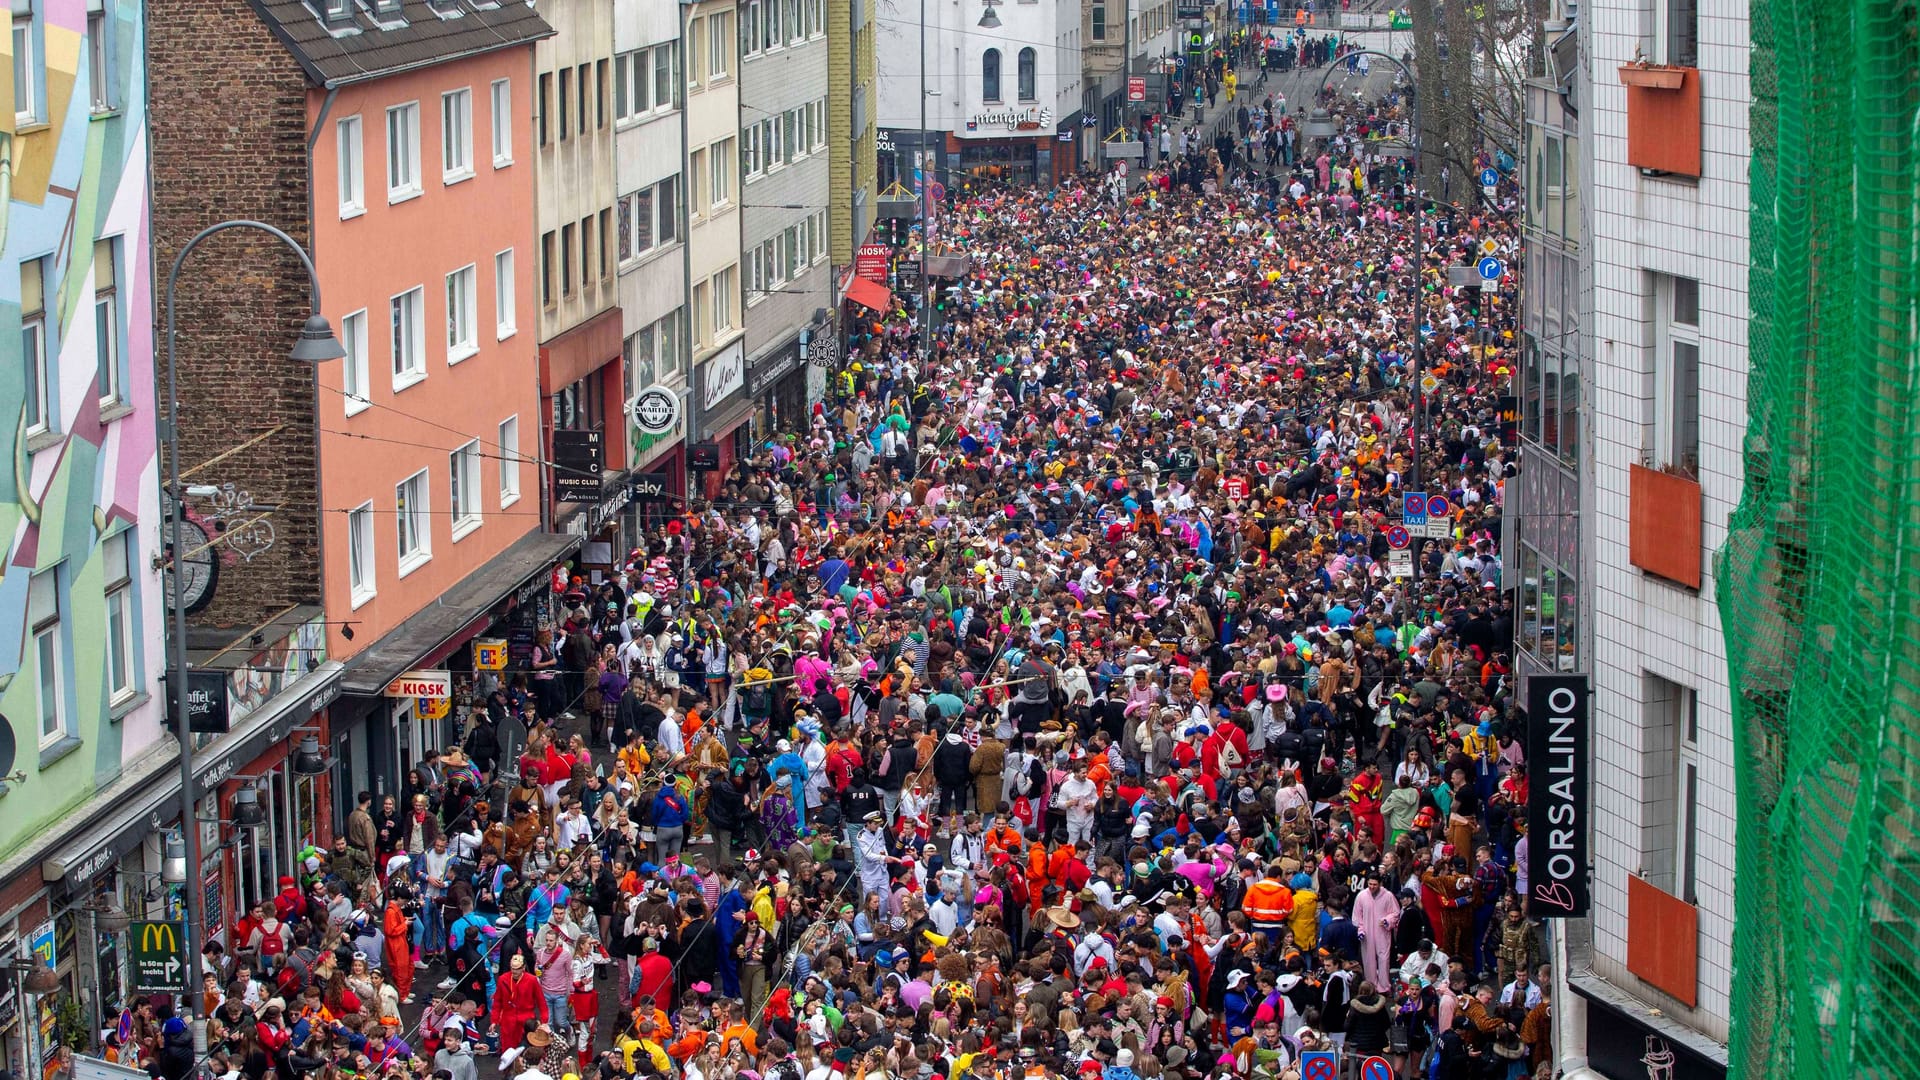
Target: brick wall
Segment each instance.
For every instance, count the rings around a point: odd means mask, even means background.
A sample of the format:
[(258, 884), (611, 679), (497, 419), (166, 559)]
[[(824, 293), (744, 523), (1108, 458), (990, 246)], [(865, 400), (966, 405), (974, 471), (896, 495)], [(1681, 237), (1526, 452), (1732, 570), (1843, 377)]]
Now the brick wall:
[[(245, 630), (292, 604), (320, 599), (313, 371), (285, 357), (309, 308), (305, 275), (296, 256), (272, 236), (257, 230), (231, 230), (200, 244), (181, 273), (178, 294), (181, 461), (186, 471), (278, 427), (278, 433), (188, 475), (186, 484), (235, 484), (260, 504), (273, 504), (274, 545), (248, 562), (224, 552), (215, 599), (194, 621)], [(149, 21), (154, 244), (158, 294), (181, 246), (207, 224), (250, 217), (279, 227), (305, 246), (310, 244), (304, 73), (243, 0), (151, 0)], [(166, 332), (165, 297), (154, 298), (158, 334)], [(166, 358), (162, 336), (157, 361), (164, 394)], [(191, 500), (192, 511), (206, 512), (204, 500)]]

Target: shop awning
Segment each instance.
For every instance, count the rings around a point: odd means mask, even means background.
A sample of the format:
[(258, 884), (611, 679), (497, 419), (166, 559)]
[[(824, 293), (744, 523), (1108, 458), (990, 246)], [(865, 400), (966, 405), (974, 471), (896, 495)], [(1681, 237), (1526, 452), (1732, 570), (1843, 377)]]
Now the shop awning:
[(554, 564), (576, 552), (585, 538), (577, 534), (530, 532), (444, 593), (435, 603), (417, 613), (346, 662), (341, 688), (344, 693), (362, 697), (379, 696), (396, 675), (421, 664), (437, 662), (479, 630), (493, 607), (536, 576), (544, 578)]
[(846, 292), (846, 298), (878, 312), (885, 313), (891, 309), (891, 292), (886, 287), (867, 279), (855, 276), (850, 283)]

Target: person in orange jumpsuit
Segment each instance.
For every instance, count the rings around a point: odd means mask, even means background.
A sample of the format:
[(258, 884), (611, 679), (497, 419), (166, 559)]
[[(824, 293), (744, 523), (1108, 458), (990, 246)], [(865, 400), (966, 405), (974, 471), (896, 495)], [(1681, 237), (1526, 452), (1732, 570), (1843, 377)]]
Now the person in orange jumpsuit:
[[(412, 922), (402, 903), (412, 899), (411, 886), (405, 879), (406, 867), (402, 865), (398, 874), (390, 881), (387, 904), (383, 916), (384, 955), (385, 967), (403, 1003), (412, 1003), (411, 988), (414, 972), (410, 940)], [(401, 863), (402, 859), (395, 858), (394, 863)]]
[(528, 1020), (536, 1020), (547, 1021), (547, 1006), (537, 978), (525, 969), (525, 958), (517, 952), (509, 957), (509, 968), (498, 977), (492, 1003), (492, 1012), (498, 1031), (498, 1047), (503, 1052), (522, 1045)]

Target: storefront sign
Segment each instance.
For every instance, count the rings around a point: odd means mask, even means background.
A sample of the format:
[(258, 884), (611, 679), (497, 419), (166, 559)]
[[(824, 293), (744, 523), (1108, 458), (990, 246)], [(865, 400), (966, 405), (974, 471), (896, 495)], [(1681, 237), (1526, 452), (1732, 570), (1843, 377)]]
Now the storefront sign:
[(553, 432), (553, 492), (556, 502), (593, 502), (599, 500), (604, 462), (604, 432), (596, 430), (580, 430), (562, 429)]
[(749, 396), (758, 398), (783, 377), (800, 366), (804, 347), (797, 337), (789, 343), (761, 357), (754, 365), (748, 376), (747, 391)]
[(185, 990), (185, 952), (186, 935), (184, 925), (173, 922), (136, 922), (131, 923), (128, 930), (133, 987), (137, 992)]
[(612, 495), (590, 509), (586, 517), (586, 535), (590, 536), (597, 535), (631, 500), (631, 487), (623, 485)]
[(830, 326), (825, 329), (814, 332), (808, 346), (808, 361), (814, 368), (825, 371), (830, 370), (837, 365), (839, 354), (839, 336)]
[(855, 262), (855, 272), (857, 276), (881, 285), (887, 284), (888, 276), (888, 266), (892, 252), (891, 248), (884, 244), (865, 244), (856, 249)]
[(717, 470), (719, 466), (719, 448), (716, 442), (701, 442), (690, 445), (688, 449), (688, 468), (692, 470)]
[(666, 501), (669, 497), (669, 488), (666, 476), (659, 474), (643, 474), (634, 477), (628, 487), (633, 502), (648, 503)]
[[(228, 675), (226, 671), (190, 671), (187, 680), (186, 706), (190, 732), (198, 733), (222, 734), (230, 730), (231, 716)], [(170, 678), (163, 680), (167, 683), (168, 717), (178, 716), (178, 705)]]
[(889, 129), (879, 129), (876, 136), (876, 152), (890, 154), (896, 152), (896, 145), (893, 139), (893, 132)]
[(475, 639), (472, 645), (474, 669), (478, 671), (501, 671), (506, 669), (508, 662), (507, 642), (503, 639), (491, 638)]
[(445, 670), (408, 670), (395, 677), (385, 688), (384, 696), (391, 698), (445, 698), (451, 695), (451, 674)]
[(710, 412), (716, 408), (729, 396), (740, 389), (744, 383), (744, 342), (737, 341), (709, 359), (703, 367), (702, 384), (702, 408)]
[(1528, 762), (1532, 791), (1528, 811), (1528, 867), (1530, 912), (1540, 916), (1561, 918), (1586, 916), (1590, 908), (1588, 864), (1589, 766), (1589, 687), (1585, 675), (1533, 675), (1528, 681)]
[(679, 394), (667, 386), (656, 384), (640, 391), (628, 404), (627, 412), (635, 427), (644, 434), (659, 435), (671, 431), (679, 424), (681, 417), (681, 404)]
[(443, 719), (450, 714), (450, 698), (444, 697), (424, 698), (418, 700), (415, 711), (417, 716), (423, 720), (438, 720)]
[(1127, 78), (1127, 100), (1131, 102), (1143, 102), (1147, 100), (1146, 81), (1145, 77), (1135, 76)]
[(969, 122), (977, 127), (1002, 128), (1019, 131), (1029, 131), (1051, 126), (1055, 120), (1052, 108), (1040, 107), (1020, 110), (1006, 110), (975, 115)]

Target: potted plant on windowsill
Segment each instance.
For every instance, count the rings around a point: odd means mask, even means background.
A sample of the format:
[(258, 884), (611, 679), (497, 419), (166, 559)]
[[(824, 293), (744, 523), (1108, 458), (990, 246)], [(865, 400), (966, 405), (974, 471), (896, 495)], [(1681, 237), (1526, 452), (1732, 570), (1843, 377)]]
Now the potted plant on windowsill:
[(1688, 68), (1668, 65), (1655, 65), (1643, 59), (1639, 59), (1631, 63), (1620, 66), (1618, 70), (1620, 81), (1625, 85), (1664, 90), (1678, 90), (1683, 88)]

